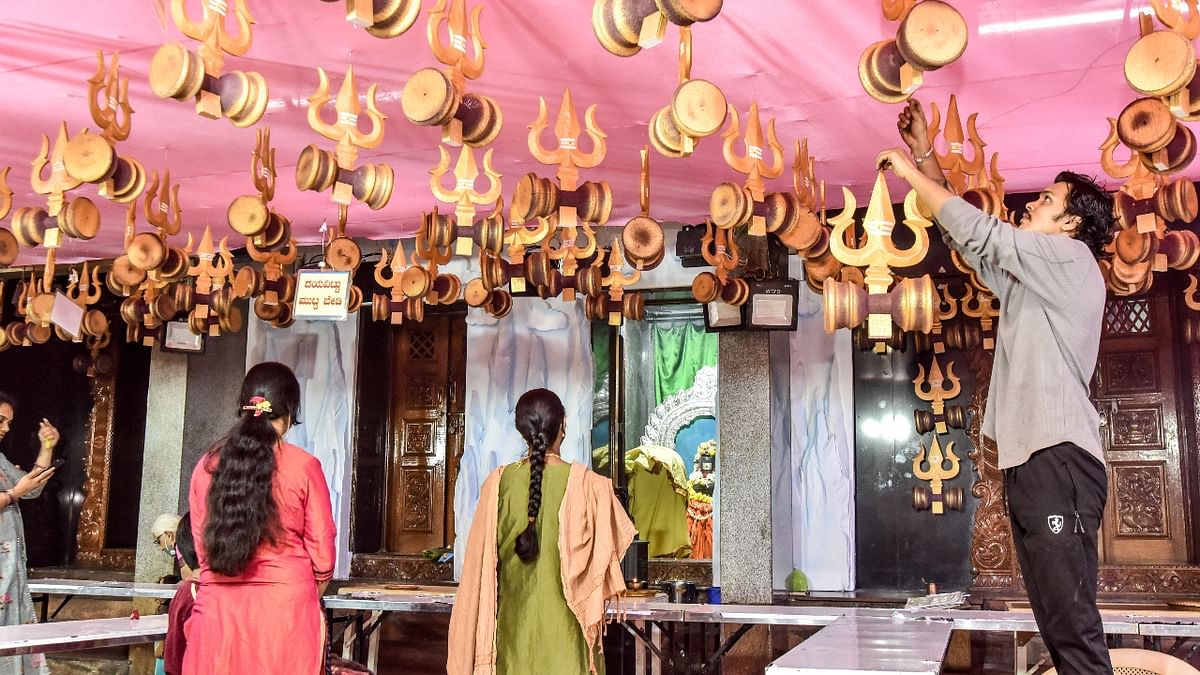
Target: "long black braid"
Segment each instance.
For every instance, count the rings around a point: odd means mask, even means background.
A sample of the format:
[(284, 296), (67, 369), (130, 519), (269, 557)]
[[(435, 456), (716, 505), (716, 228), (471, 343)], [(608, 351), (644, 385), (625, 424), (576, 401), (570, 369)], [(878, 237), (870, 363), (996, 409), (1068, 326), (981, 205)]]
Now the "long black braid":
[(557, 395), (546, 389), (534, 389), (523, 394), (517, 403), (515, 413), (516, 428), (529, 445), (530, 467), (530, 489), (528, 503), (529, 526), (516, 538), (515, 551), (521, 560), (527, 562), (535, 560), (539, 553), (539, 538), (536, 523), (540, 510), (542, 494), (542, 481), (546, 460), (547, 448), (553, 444), (561, 430), (565, 413), (563, 405)]

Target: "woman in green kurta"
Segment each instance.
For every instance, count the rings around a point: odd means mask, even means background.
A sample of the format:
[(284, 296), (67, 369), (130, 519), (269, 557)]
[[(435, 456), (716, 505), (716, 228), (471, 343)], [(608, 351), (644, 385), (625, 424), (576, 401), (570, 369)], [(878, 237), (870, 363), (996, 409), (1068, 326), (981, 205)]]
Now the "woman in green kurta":
[[(498, 546), (498, 579), (496, 634), (497, 667), (499, 675), (584, 674), (589, 672), (588, 650), (580, 624), (566, 603), (562, 583), (559, 547), (559, 509), (566, 491), (571, 465), (560, 458), (559, 449), (565, 434), (564, 409), (558, 397), (546, 389), (537, 389), (523, 394), (516, 407), (516, 427), (530, 447), (529, 458), (506, 468), (500, 480), (496, 541)], [(596, 659), (597, 672), (604, 673), (603, 659)]]

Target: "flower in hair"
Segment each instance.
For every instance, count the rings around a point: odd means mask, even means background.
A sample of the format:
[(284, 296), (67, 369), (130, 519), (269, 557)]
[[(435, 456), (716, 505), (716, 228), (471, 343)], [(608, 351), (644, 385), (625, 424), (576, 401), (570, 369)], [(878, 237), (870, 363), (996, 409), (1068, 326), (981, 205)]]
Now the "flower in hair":
[(265, 413), (271, 414), (272, 410), (272, 403), (263, 396), (252, 396), (249, 400), (249, 404), (242, 407), (243, 411), (253, 411), (255, 418)]

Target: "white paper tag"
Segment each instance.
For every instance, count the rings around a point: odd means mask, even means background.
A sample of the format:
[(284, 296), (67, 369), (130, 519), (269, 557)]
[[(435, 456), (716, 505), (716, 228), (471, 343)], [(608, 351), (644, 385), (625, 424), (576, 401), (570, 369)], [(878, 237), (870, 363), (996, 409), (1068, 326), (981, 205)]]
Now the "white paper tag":
[(76, 304), (60, 292), (56, 292), (54, 304), (52, 308), (50, 320), (74, 338), (78, 336), (84, 312), (83, 308)]

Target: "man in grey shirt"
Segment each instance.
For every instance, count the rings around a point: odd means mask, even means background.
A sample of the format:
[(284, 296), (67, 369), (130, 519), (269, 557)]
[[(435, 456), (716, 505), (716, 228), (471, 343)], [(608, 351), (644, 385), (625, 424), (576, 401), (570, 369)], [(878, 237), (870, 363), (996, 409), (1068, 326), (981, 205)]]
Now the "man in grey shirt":
[(1098, 574), (1097, 539), (1107, 494), (1107, 478), (1099, 432), (1099, 417), (1088, 393), (1097, 358), (1107, 289), (1096, 262), (1111, 239), (1113, 218), (1112, 199), (1089, 178), (1064, 171), (1026, 207), (1015, 227), (979, 210), (950, 192), (933, 156), (921, 107), (913, 100), (901, 114), (898, 127), (913, 156), (898, 149), (883, 151), (877, 161), (913, 187), (946, 234), (947, 241), (971, 265), (1000, 301), (1002, 311), (995, 345), (993, 369), (982, 432), (996, 441), (1017, 556), (1038, 627), (1059, 673), (1112, 673), (1096, 599)]

